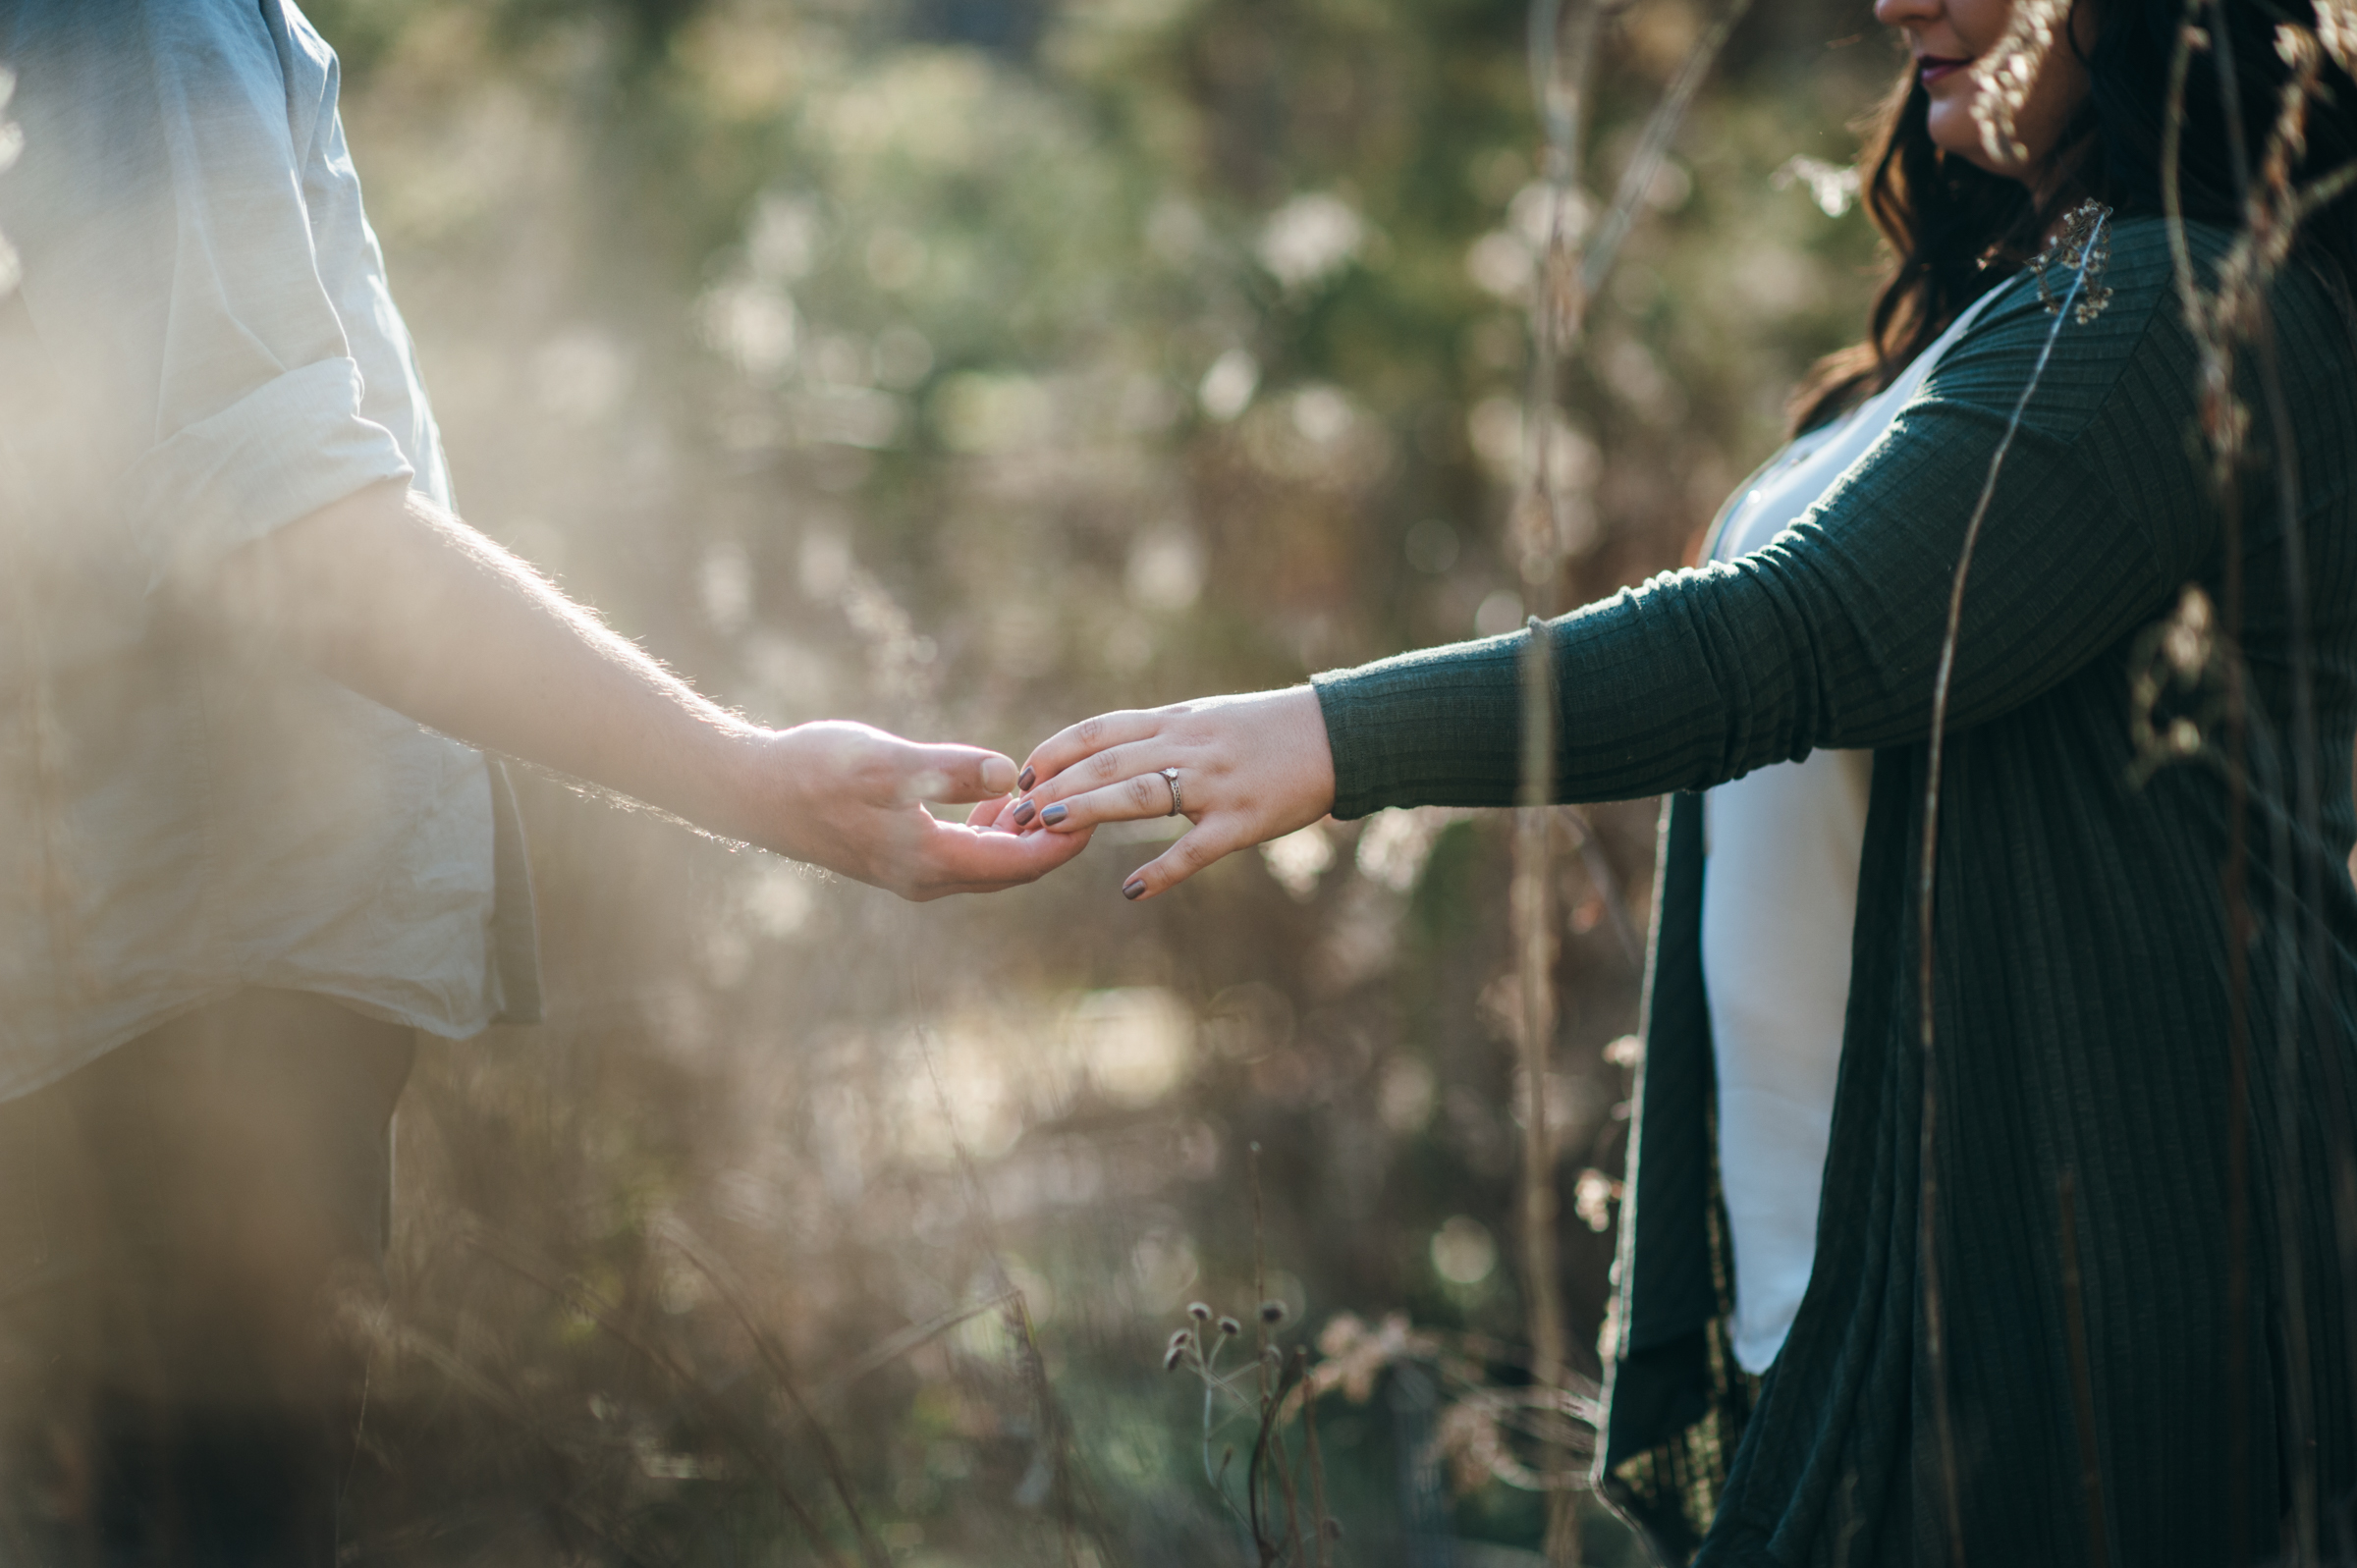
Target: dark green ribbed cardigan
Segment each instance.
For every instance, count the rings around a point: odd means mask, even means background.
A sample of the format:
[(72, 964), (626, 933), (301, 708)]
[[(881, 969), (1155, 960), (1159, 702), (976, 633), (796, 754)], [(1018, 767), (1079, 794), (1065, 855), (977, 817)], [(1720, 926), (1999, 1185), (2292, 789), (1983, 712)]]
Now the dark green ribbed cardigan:
[[(1993, 1567), (2088, 1562), (2093, 1548), (2073, 1372), (2087, 1377), (2109, 1561), (2124, 1565), (2228, 1562), (2233, 1474), (2246, 1478), (2246, 1552), (2271, 1560), (2309, 1482), (2330, 1514), (2357, 1488), (2357, 1398), (2330, 1190), (2349, 1142), (2357, 1048), (2357, 903), (2348, 869), (2357, 690), (2357, 353), (2323, 286), (2302, 271), (2273, 300), (2310, 589), (2322, 833), (2302, 837), (2281, 762), (2292, 730), (2292, 639), (2275, 429), (2250, 376), (2254, 459), (2238, 476), (2250, 728), (2250, 1060), (2245, 1436), (2229, 1430), (2230, 990), (2222, 880), (2230, 794), (2215, 753), (2137, 777), (2133, 678), (2187, 583), (2220, 595), (2229, 529), (2197, 434), (2197, 355), (2176, 302), (2164, 226), (2148, 218), (2116, 224), (2103, 314), (2064, 323), (1999, 483), (1968, 581), (1944, 769), (1934, 946), (1937, 1239), (1953, 1466), (1966, 1559)], [(1743, 561), (1667, 574), (1546, 625), (1558, 685), (1558, 798), (1588, 802), (1668, 793), (1598, 1483), (1665, 1558), (1718, 1564), (1946, 1564), (1948, 1523), (1918, 1237), (1923, 1089), (1915, 899), (1933, 681), (1958, 548), (1992, 455), (2055, 322), (2024, 276), (1951, 348), (1883, 440), (1793, 528)], [(1731, 1278), (1715, 1173), (1713, 1054), (1700, 963), (1700, 790), (1820, 746), (1875, 750), (1848, 1001), (1813, 1275), (1782, 1353), (1757, 1382), (1734, 1370), (1724, 1329)], [(1511, 804), (1519, 772), (1518, 635), (1410, 655), (1317, 677), (1344, 818), (1395, 804)], [(2071, 1351), (2058, 1193), (2071, 1183), (2086, 1351)], [(2218, 733), (2219, 675), (2162, 704)], [(2224, 239), (2194, 231), (2205, 269)]]

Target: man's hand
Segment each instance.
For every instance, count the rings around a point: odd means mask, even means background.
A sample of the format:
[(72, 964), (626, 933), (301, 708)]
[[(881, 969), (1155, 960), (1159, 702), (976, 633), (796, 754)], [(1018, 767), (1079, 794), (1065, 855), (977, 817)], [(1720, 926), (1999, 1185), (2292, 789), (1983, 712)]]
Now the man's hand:
[[(757, 812), (765, 809), (775, 828), (744, 834), (752, 842), (921, 901), (960, 892), (991, 892), (1032, 881), (1079, 853), (1089, 835), (1020, 835), (995, 826), (1017, 774), (1014, 762), (1003, 755), (964, 745), (913, 743), (861, 724), (828, 721), (747, 735), (747, 794)], [(965, 826), (938, 820), (916, 802), (981, 802)]]
[[(363, 491), (244, 547), (204, 581), (182, 585), (180, 596), (196, 613), (276, 644), (360, 693), (446, 734), (613, 790), (712, 830), (918, 899), (1027, 883), (1079, 852), (1086, 835), (1028, 836), (990, 830), (1015, 772), (1009, 758), (973, 747), (914, 744), (862, 725), (829, 722), (772, 731), (717, 707), (480, 533), (396, 484)], [(986, 801), (969, 826), (937, 822), (919, 801)]]

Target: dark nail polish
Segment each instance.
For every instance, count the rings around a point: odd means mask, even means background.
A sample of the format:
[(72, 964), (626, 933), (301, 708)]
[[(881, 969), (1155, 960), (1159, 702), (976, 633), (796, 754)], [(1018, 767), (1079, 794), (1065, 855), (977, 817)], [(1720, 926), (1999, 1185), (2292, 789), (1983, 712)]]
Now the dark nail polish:
[(1123, 891), (1124, 897), (1133, 901), (1142, 896), (1147, 890), (1141, 879), (1125, 885)]
[(1069, 814), (1069, 808), (1063, 803), (1052, 805), (1041, 813), (1041, 821), (1044, 826), (1053, 826), (1062, 822)]
[(1017, 827), (1027, 825), (1037, 810), (1033, 802), (1027, 800), (1020, 803), (1013, 814), (1013, 820)]
[(1026, 765), (1017, 778), (1018, 789), (1029, 790), (1036, 782), (1036, 775), (1033, 767)]

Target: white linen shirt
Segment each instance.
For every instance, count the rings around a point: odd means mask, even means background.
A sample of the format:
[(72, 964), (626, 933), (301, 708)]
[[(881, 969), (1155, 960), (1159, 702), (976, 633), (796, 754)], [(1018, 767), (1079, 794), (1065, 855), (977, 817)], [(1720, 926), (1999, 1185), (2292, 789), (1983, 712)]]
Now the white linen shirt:
[(400, 479), (447, 507), (452, 496), (439, 439), (344, 141), (334, 53), (287, 0), (0, 0), (0, 56), (17, 74), (23, 159), (0, 179), (0, 228), (22, 256), (21, 287), (0, 304), (0, 1101), (30, 1092), (177, 1014), (254, 985), (325, 995), (377, 1017), (456, 1038), (538, 1009), (527, 881), (504, 777), (480, 755), (175, 605), (173, 592), (243, 545), (372, 484)]

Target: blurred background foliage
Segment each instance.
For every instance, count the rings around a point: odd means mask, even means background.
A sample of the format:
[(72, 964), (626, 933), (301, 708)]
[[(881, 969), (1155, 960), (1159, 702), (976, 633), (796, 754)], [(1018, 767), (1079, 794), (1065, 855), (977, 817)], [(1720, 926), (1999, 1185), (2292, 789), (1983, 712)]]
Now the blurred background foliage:
[[(316, 0), (310, 14), (344, 58), (349, 136), (449, 445), (464, 510), (705, 688), (770, 724), (836, 715), (1014, 752), (1093, 711), (1295, 682), (1314, 670), (1510, 626), (1682, 563), (1725, 495), (1776, 446), (1796, 376), (1862, 327), (1873, 238), (1831, 182), (1792, 178), (1796, 156), (1840, 166), (1898, 61), (1859, 0), (1787, 0), (1755, 9), (1713, 73), (1563, 380), (1562, 478), (1575, 497), (1566, 578), (1526, 583), (1506, 526), (1525, 415), (1526, 296), (1545, 222), (1522, 5), (1483, 0)], [(395, 1292), (359, 1314), (380, 1342), (366, 1444), (348, 1501), (353, 1561), (750, 1564), (811, 1560), (782, 1488), (855, 1553), (849, 1491), (874, 1550), (910, 1564), (1247, 1562), (1252, 1548), (1203, 1474), (1248, 1421), (1203, 1444), (1201, 1384), (1162, 1372), (1162, 1347), (1193, 1299), (1251, 1321), (1257, 1242), (1286, 1343), (1325, 1343), (1333, 1387), (1320, 1406), (1328, 1497), (1350, 1564), (1532, 1563), (1544, 1513), (1497, 1392), (1516, 1383), (1514, 992), (1503, 820), (1426, 810), (1313, 828), (1136, 908), (1117, 889), (1157, 842), (1112, 829), (1058, 878), (1001, 897), (915, 907), (526, 780), (551, 1003), (548, 1023), (428, 1052), (404, 1107)], [(1597, 1372), (1652, 853), (1653, 805), (1634, 801), (1565, 823), (1554, 1108), (1574, 1359)], [(1606, 30), (1589, 188), (1609, 191), (1644, 115), (1708, 17), (1696, 0), (1641, 0)], [(1592, 1561), (1635, 1560), (1600, 1508), (1585, 1537)], [(998, 1309), (941, 1324), (1014, 1288), (1030, 1326)]]

